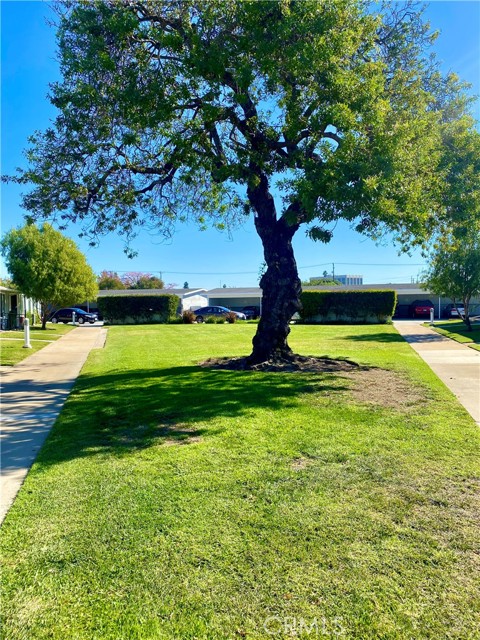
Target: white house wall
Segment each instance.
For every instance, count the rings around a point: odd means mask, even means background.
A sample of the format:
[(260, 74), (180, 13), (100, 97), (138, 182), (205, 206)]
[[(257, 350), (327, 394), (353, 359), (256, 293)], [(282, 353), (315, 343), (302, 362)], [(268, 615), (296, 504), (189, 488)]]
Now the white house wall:
[(207, 295), (195, 294), (194, 295), (182, 297), (181, 302), (182, 306), (182, 310), (194, 310), (203, 306), (207, 306), (208, 302)]

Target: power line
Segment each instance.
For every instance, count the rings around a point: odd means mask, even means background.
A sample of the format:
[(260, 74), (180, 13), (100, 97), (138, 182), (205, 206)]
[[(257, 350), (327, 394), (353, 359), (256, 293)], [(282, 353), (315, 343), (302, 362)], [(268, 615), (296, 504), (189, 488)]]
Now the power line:
[[(177, 271), (155, 270), (136, 270), (135, 273), (154, 273), (174, 275), (193, 276), (212, 276), (247, 275), (258, 275), (258, 271), (226, 272), (205, 272)], [(426, 263), (406, 263), (402, 264), (394, 263), (353, 263), (335, 262), (334, 265), (351, 266), (362, 266), (375, 267), (379, 266), (384, 267), (411, 267), (426, 266)], [(300, 266), (296, 267), (299, 269), (312, 269), (331, 265), (331, 262), (328, 262), (314, 265)], [(103, 269), (106, 271), (112, 271), (118, 273), (129, 273), (132, 271), (112, 269)]]

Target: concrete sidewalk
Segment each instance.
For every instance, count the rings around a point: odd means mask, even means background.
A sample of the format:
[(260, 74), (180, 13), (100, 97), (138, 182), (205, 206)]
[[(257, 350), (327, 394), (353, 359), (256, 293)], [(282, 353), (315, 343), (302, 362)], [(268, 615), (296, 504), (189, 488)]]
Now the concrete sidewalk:
[(440, 335), (428, 327), (424, 327), (421, 322), (409, 321), (395, 321), (394, 325), (397, 330), (430, 367), (434, 372), (455, 395), (480, 427), (480, 352), (465, 345)]
[(108, 330), (101, 326), (83, 326), (75, 329), (14, 366), (1, 368), (1, 413), (2, 431), (0, 441), (1, 451), (0, 508), (0, 524), (14, 500), (38, 452), (61, 410), (91, 350), (95, 348), (103, 348)]

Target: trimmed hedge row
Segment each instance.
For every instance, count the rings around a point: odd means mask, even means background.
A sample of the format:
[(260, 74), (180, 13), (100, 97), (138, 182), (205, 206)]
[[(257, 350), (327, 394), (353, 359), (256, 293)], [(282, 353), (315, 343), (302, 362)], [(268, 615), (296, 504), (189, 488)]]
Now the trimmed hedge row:
[(166, 323), (172, 318), (176, 316), (180, 301), (179, 297), (173, 294), (147, 295), (135, 295), (107, 296), (98, 298), (98, 307), (106, 322), (113, 324), (143, 324)]
[(361, 291), (304, 291), (301, 295), (302, 310), (300, 312), (301, 319), (306, 322), (332, 322), (373, 323), (371, 322), (385, 323), (389, 321), (393, 315), (397, 301), (397, 293), (392, 290), (365, 290)]

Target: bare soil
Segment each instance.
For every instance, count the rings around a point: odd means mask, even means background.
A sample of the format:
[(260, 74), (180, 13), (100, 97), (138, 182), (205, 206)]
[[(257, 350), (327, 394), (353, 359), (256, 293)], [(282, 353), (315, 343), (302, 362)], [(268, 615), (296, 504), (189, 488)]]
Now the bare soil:
[(203, 367), (216, 369), (235, 370), (245, 370), (271, 372), (300, 373), (340, 373), (343, 381), (348, 380), (350, 384), (349, 394), (354, 401), (404, 410), (425, 402), (424, 389), (416, 386), (398, 372), (375, 367), (367, 367), (346, 359), (334, 359), (323, 357), (293, 355), (291, 359), (285, 360), (268, 361), (257, 365), (249, 365), (246, 357), (230, 358), (211, 358), (199, 364)]
[(378, 368), (372, 368), (368, 369), (364, 369), (354, 374), (347, 373), (346, 375), (353, 383), (350, 392), (354, 400), (380, 406), (395, 408), (399, 410), (404, 410), (426, 402), (425, 394), (425, 390), (421, 387), (416, 386), (410, 381), (397, 372)]
[(249, 365), (247, 357), (229, 358), (211, 358), (198, 364), (203, 367), (217, 369), (236, 370), (249, 370), (254, 371), (277, 372), (345, 372), (364, 368), (354, 362), (344, 359), (332, 359), (324, 357), (302, 356), (296, 354), (287, 359), (270, 360), (254, 365)]

